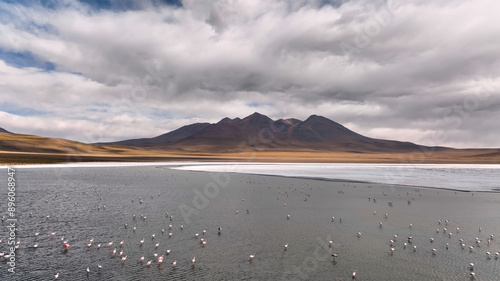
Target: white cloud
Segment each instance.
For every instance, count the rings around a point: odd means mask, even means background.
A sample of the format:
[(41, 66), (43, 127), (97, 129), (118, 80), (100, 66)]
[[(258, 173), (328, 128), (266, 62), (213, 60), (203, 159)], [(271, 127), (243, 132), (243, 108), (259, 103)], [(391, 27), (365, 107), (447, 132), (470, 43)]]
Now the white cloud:
[[(67, 0), (54, 9), (2, 3), (0, 9), (10, 12), (9, 20), (0, 22), (0, 49), (10, 52), (30, 52), (39, 60), (53, 62), (55, 71), (10, 66), (0, 60), (0, 104), (8, 102), (42, 111), (44, 115), (16, 116), (16, 112), (4, 113), (1, 126), (8, 130), (69, 138), (86, 141), (81, 132), (93, 132), (102, 141), (154, 136), (190, 123), (204, 121), (215, 122), (225, 116), (242, 117), (257, 110), (274, 118), (289, 117), (307, 118), (311, 114), (323, 115), (369, 136), (426, 143), (427, 134), (447, 131), (448, 138), (438, 145), (450, 145), (499, 147), (493, 132), (499, 132), (500, 125), (487, 120), (500, 118), (500, 55), (500, 21), (496, 14), (500, 4), (492, 0), (457, 0), (446, 2), (419, 0), (405, 2), (356, 0), (332, 6), (322, 5), (322, 1), (198, 1), (184, 0), (183, 7), (143, 5), (141, 9), (119, 11), (97, 10), (75, 1)], [(459, 126), (450, 131), (448, 111), (460, 116), (460, 107), (468, 113)], [(475, 103), (466, 109), (463, 102)], [(400, 2), (400, 6), (387, 5)]]

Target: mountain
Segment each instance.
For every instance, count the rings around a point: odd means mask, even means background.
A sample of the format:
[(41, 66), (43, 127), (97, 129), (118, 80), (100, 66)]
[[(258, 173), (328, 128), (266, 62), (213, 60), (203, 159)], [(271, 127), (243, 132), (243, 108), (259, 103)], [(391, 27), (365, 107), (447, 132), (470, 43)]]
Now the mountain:
[(159, 147), (176, 142), (189, 137), (196, 134), (211, 125), (210, 123), (194, 123), (196, 124), (187, 125), (180, 128), (174, 131), (152, 138), (147, 138), (135, 139), (120, 141), (112, 143), (113, 144), (129, 146), (141, 147), (145, 148), (150, 147)]
[(341, 162), (364, 163), (485, 163), (496, 164), (500, 163), (500, 149), (459, 149), (421, 146), (413, 143), (370, 138), (352, 131), (338, 123), (321, 116), (313, 115), (303, 121), (293, 118), (274, 120), (262, 114), (255, 113), (242, 119), (225, 117), (216, 123), (195, 123), (153, 138), (133, 139), (110, 143), (87, 144), (69, 140), (11, 133), (0, 133), (0, 163), (8, 164), (35, 163), (57, 163), (87, 161), (197, 161), (203, 160), (218, 161), (262, 161), (285, 162)]
[[(249, 151), (289, 151), (306, 150), (360, 153), (367, 152), (405, 152), (425, 147), (408, 142), (375, 139), (364, 136), (350, 130), (340, 124), (322, 116), (312, 115), (304, 121), (292, 118), (275, 120), (256, 112), (242, 119), (238, 118), (232, 119), (226, 117), (214, 124), (206, 123), (198, 123), (185, 126), (171, 132), (152, 138), (128, 140), (107, 144), (116, 144), (144, 148), (174, 151), (195, 152), (208, 152), (225, 153)], [(434, 148), (439, 150), (445, 148)]]
[(8, 131), (0, 127), (0, 133), (12, 133)]

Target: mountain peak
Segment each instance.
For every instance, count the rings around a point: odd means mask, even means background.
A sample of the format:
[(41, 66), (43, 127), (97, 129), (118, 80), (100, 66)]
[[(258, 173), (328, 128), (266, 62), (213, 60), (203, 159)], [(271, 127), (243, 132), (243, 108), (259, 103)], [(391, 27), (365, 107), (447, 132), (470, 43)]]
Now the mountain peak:
[(264, 125), (266, 126), (270, 124), (273, 120), (266, 116), (257, 112), (254, 112), (254, 113), (242, 119), (240, 124), (244, 126), (260, 126)]
[(269, 117), (258, 112), (254, 112), (254, 113), (244, 118), (244, 119), (251, 118), (268, 118), (269, 120)]
[(217, 124), (221, 124), (230, 122), (233, 120), (228, 117), (225, 117), (218, 122), (217, 123)]
[(325, 117), (318, 115), (313, 114), (315, 115), (311, 115), (303, 122), (312, 121), (326, 121), (335, 122)]

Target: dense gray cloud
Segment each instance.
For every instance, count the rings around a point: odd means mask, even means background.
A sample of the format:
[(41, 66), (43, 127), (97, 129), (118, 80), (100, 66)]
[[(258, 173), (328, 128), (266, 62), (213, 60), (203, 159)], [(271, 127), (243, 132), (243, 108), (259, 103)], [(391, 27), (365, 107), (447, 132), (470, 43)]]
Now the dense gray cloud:
[(496, 14), (500, 4), (492, 0), (457, 0), (441, 2), (423, 0), (405, 1), (327, 1), (313, 0), (292, 1), (278, 0), (246, 1), (228, 0), (212, 1), (184, 0), (181, 6), (161, 5), (154, 1), (121, 10), (98, 9), (76, 1), (67, 0), (52, 8), (1, 3), (0, 8), (6, 19), (0, 22), (0, 48), (3, 52), (32, 54), (36, 60), (53, 64), (54, 70), (43, 69), (39, 66), (26, 67), (0, 60), (0, 126), (12, 131), (91, 142), (155, 136), (189, 123), (204, 121), (215, 122), (224, 117), (242, 117), (257, 111), (274, 118), (305, 118), (312, 114), (322, 115), (370, 137), (412, 141), (420, 144), (465, 147), (500, 147), (498, 140), (500, 109), (500, 21)]

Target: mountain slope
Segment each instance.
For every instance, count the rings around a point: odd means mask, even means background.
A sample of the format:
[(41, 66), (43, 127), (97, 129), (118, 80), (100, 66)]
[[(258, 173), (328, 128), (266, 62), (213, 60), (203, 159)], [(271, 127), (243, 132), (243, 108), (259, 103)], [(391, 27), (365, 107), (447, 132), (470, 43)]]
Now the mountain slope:
[(208, 123), (194, 123), (196, 124), (187, 125), (180, 128), (171, 132), (163, 134), (159, 136), (152, 138), (148, 138), (134, 139), (121, 141), (110, 143), (111, 144), (130, 146), (141, 147), (145, 148), (148, 147), (157, 147), (176, 142), (191, 136), (201, 131), (212, 124)]
[(0, 127), (0, 133), (12, 133), (8, 131)]

